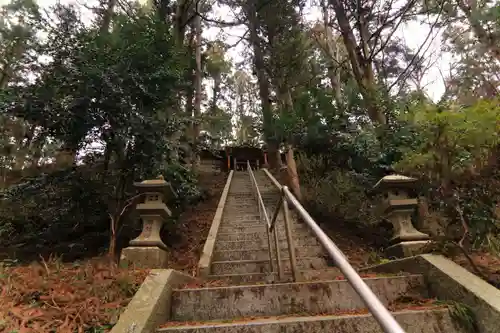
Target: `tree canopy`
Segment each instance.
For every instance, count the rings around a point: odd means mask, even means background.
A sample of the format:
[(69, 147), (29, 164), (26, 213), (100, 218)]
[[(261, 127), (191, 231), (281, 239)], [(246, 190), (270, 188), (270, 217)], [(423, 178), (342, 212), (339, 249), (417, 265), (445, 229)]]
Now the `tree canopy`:
[[(280, 152), (286, 153), (287, 181), (298, 199), (311, 202), (308, 192), (320, 193), (314, 197), (337, 218), (358, 223), (371, 213), (356, 214), (361, 208), (339, 209), (347, 200), (357, 205), (371, 201), (366, 191), (385, 173), (399, 171), (423, 179), (422, 193), (430, 189), (428, 199), (446, 213), (449, 220), (458, 221), (456, 206), (463, 208), (469, 226), (490, 242), (497, 237), (497, 182), (500, 70), (500, 3), (496, 0), (467, 3), (461, 0), (449, 1), (322, 0), (311, 3), (301, 0), (200, 1), (184, 0), (158, 0), (143, 4), (126, 0), (102, 0), (87, 6), (57, 4), (47, 8), (33, 0), (13, 0), (1, 7), (0, 30), (0, 237), (7, 246), (33, 241), (49, 243), (61, 241), (63, 229), (70, 240), (85, 234), (110, 232), (109, 218), (115, 221), (133, 193), (132, 182), (163, 174), (179, 194), (175, 206), (180, 210), (201, 195), (195, 183), (200, 150), (245, 144), (267, 149), (270, 167), (279, 171), (282, 162)], [(419, 33), (421, 42), (416, 47), (404, 39)], [(472, 199), (481, 190), (480, 199)], [(319, 182), (324, 176), (328, 184)]]

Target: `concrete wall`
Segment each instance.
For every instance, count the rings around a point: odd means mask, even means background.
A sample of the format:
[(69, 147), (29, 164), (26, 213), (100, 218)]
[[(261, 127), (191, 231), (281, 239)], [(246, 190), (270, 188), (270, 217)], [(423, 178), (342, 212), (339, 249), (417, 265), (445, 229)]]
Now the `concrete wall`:
[(157, 326), (169, 319), (171, 311), (171, 301), (173, 289), (179, 286), (196, 280), (194, 277), (171, 269), (156, 269), (151, 271), (120, 317), (118, 321), (111, 331), (111, 333), (152, 333), (156, 331)]
[(361, 271), (384, 272), (388, 273), (407, 272), (418, 274), (423, 274), (426, 280), (431, 295), (442, 300), (449, 300), (459, 302), (469, 306), (475, 315), (481, 332), (488, 333), (493, 333), (500, 332), (500, 291), (477, 276), (450, 260), (440, 255), (427, 254), (393, 261), (388, 263), (375, 266), (364, 269)]

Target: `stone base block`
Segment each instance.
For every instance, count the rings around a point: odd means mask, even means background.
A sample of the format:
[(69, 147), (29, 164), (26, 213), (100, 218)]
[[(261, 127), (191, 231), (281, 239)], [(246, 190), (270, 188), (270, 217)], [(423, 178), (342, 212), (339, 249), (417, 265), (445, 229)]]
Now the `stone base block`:
[(398, 243), (386, 248), (385, 253), (388, 258), (402, 258), (414, 256), (419, 255), (425, 253), (427, 249), (431, 242), (432, 241), (426, 240), (419, 241), (406, 241)]
[(132, 247), (123, 248), (120, 258), (120, 266), (143, 268), (160, 269), (167, 268), (168, 253), (164, 250), (156, 247)]

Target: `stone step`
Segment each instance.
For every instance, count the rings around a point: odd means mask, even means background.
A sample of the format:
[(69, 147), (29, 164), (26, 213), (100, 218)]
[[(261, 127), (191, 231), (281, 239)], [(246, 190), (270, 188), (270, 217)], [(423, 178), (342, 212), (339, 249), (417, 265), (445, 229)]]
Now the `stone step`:
[[(253, 219), (247, 220), (239, 220), (237, 216), (236, 218), (233, 218), (233, 221), (225, 220), (223, 218), (223, 224), (221, 225), (227, 226), (231, 226), (233, 225), (237, 227), (241, 226), (248, 227), (258, 227), (265, 224), (265, 220), (263, 217), (261, 222), (259, 218), (252, 220)], [(290, 224), (293, 230), (308, 231), (311, 229), (307, 225), (303, 224), (291, 219)], [(275, 223), (275, 228), (280, 228), (284, 229), (285, 223), (281, 220), (277, 220)], [(271, 221), (272, 216), (268, 215), (268, 217)]]
[[(232, 250), (218, 251), (214, 252), (213, 257), (213, 261), (224, 261), (247, 260), (264, 260), (268, 259), (269, 255), (268, 249), (264, 249), (255, 251), (241, 250)], [(274, 258), (274, 251), (273, 256)], [(283, 255), (284, 258), (284, 252)]]
[[(246, 226), (243, 224), (225, 224), (221, 225), (218, 231), (218, 235), (223, 234), (240, 234), (238, 235), (248, 234), (248, 236), (242, 236), (241, 239), (248, 237), (251, 239), (258, 238), (263, 235), (267, 237), (267, 224), (263, 222)], [(308, 232), (299, 229), (299, 230), (292, 228), (292, 236), (297, 235), (300, 237), (304, 237), (310, 235)], [(279, 226), (274, 230), (281, 236), (279, 237), (285, 239), (286, 235), (284, 226)], [(253, 234), (255, 237), (249, 236)]]
[[(217, 240), (222, 241), (235, 241), (258, 240), (267, 240), (267, 229), (263, 223), (260, 227), (245, 228), (245, 227), (222, 226), (218, 231)], [(314, 238), (314, 236), (310, 233), (308, 231), (292, 229), (291, 233), (294, 240), (299, 239)], [(275, 230), (281, 240), (286, 240), (286, 232), (284, 226)]]
[(230, 205), (233, 206), (253, 206), (258, 207), (258, 203), (255, 199), (253, 195), (245, 198), (237, 199), (228, 198), (225, 203), (226, 206)]
[(229, 214), (223, 214), (220, 227), (225, 226), (229, 226), (234, 225), (238, 226), (240, 223), (242, 226), (255, 225), (259, 225), (264, 224), (263, 219), (261, 222), (258, 212), (248, 212), (250, 213), (242, 214), (235, 214), (237, 213)]
[[(216, 261), (212, 262), (211, 269), (212, 274), (216, 275), (231, 274), (260, 273), (267, 273), (271, 272), (269, 264), (269, 260), (265, 259), (266, 260), (250, 260), (228, 261)], [(303, 257), (296, 260), (298, 269), (303, 270), (313, 270), (328, 267), (328, 265), (325, 259), (320, 257), (311, 257), (305, 258)], [(282, 265), (284, 271), (290, 271), (291, 269), (290, 261), (287, 259), (281, 259)]]
[[(224, 241), (242, 241), (263, 239), (267, 240), (267, 234), (265, 226), (259, 228), (252, 228), (250, 232), (246, 232), (246, 228), (221, 228), (217, 235), (217, 240)], [(292, 235), (293, 239), (303, 237), (313, 237), (308, 234), (302, 234), (296, 231), (292, 231)], [(285, 230), (277, 230), (280, 239), (286, 239), (286, 234)]]
[[(208, 279), (212, 281), (219, 281), (225, 284), (236, 285), (253, 285), (257, 283), (271, 283), (278, 282), (278, 278), (276, 273), (255, 273), (253, 274), (233, 274), (213, 275), (209, 275)], [(289, 273), (287, 276), (287, 281), (293, 281), (288, 279), (292, 277)]]
[(254, 196), (245, 196), (247, 197), (237, 199), (229, 197), (226, 201), (226, 205), (231, 204), (229, 205), (253, 206), (257, 206), (257, 202), (258, 203), (255, 199)]
[[(174, 325), (158, 329), (157, 332), (196, 333), (298, 333), (306, 332), (313, 333), (319, 332), (358, 333), (383, 333), (384, 331), (371, 314), (345, 315), (298, 316), (257, 318), (245, 318), (232, 322), (208, 322), (187, 324), (174, 323)], [(424, 310), (406, 310), (393, 312), (394, 317), (406, 333), (467, 333), (466, 329), (457, 326), (448, 309), (439, 308)]]
[(251, 232), (249, 233), (241, 232), (242, 229), (237, 229), (236, 228), (237, 232), (232, 232), (233, 229), (224, 229), (226, 228), (221, 229), (217, 235), (217, 241), (248, 241), (265, 238), (267, 237), (267, 233), (265, 227), (263, 227), (261, 232)]
[[(257, 217), (257, 219), (245, 220), (239, 220), (238, 217), (233, 217), (233, 221), (223, 219), (221, 226), (225, 226), (246, 227), (260, 227), (261, 225), (265, 225), (264, 218), (261, 222)], [(291, 224), (292, 230), (304, 231), (308, 231), (310, 230), (308, 226), (304, 224), (291, 220)], [(284, 229), (284, 221), (277, 220), (275, 228)], [(271, 219), (272, 217), (267, 216)]]
[[(267, 248), (262, 248), (258, 250), (237, 249), (237, 250), (218, 251), (214, 252), (214, 261), (244, 260), (263, 260), (268, 259), (268, 253), (269, 253)], [(295, 253), (297, 258), (306, 257), (320, 257), (324, 258), (326, 253), (321, 246), (303, 246), (295, 249)], [(280, 253), (282, 258), (288, 258), (289, 256), (288, 248), (281, 248)], [(273, 259), (275, 256), (275, 252), (273, 246), (272, 251)]]
[(237, 218), (247, 219), (246, 216), (251, 216), (250, 220), (251, 219), (258, 219), (259, 217), (259, 212), (257, 208), (246, 208), (242, 209), (230, 207), (225, 207), (223, 215), (223, 221), (230, 220), (239, 219)]
[[(209, 275), (209, 279), (213, 281), (219, 281), (233, 285), (251, 285), (265, 282), (266, 283), (293, 282), (291, 272), (284, 272), (283, 280), (278, 280), (277, 271), (272, 273), (264, 273), (242, 274)], [(311, 270), (299, 271), (299, 281), (316, 281), (336, 279), (343, 274), (341, 272), (338, 268), (326, 268), (319, 270)]]
[(280, 200), (280, 196), (278, 195), (263, 193), (261, 191), (261, 196), (263, 200), (263, 202), (269, 205), (269, 210), (272, 206), (274, 209)]
[[(243, 199), (251, 197), (251, 198), (255, 200), (255, 195), (251, 189), (251, 185), (249, 184), (243, 187), (242, 185), (239, 189), (237, 188), (232, 188), (228, 194), (227, 200), (234, 199)], [(249, 192), (241, 193), (241, 189), (247, 190), (246, 189), (246, 187), (248, 187), (250, 191)], [(236, 191), (231, 191), (233, 190), (238, 190)]]
[(224, 209), (224, 215), (232, 214), (231, 215), (231, 216), (235, 216), (254, 215), (259, 216), (259, 210), (257, 205), (250, 207), (242, 207), (226, 205)]
[[(264, 221), (254, 220), (245, 220), (241, 221), (237, 220), (231, 221), (227, 220), (223, 220), (219, 228), (219, 232), (223, 228), (229, 229), (233, 227), (236, 228), (246, 228), (250, 229), (255, 228), (259, 229), (260, 227), (268, 225)], [(291, 228), (293, 232), (305, 234), (306, 233), (312, 235), (309, 228), (305, 225), (291, 222)], [(280, 223), (280, 220), (275, 226), (275, 230), (284, 231), (285, 227), (284, 223)], [(252, 230), (245, 230), (245, 232), (252, 232)]]
[(222, 234), (224, 233), (262, 233), (266, 234), (266, 225), (263, 221), (260, 225), (258, 223), (256, 227), (240, 226), (235, 226), (226, 224), (222, 224), (217, 232)]
[(224, 212), (222, 220), (222, 223), (228, 222), (233, 223), (240, 223), (251, 222), (255, 223), (259, 221), (260, 217), (257, 210), (257, 212), (255, 213), (241, 213), (235, 214), (237, 213), (231, 214), (226, 213), (228, 212)]
[(225, 207), (222, 220), (225, 221), (227, 220), (232, 221), (239, 219), (243, 219), (245, 220), (250, 219), (250, 220), (254, 219), (258, 220), (260, 215), (259, 212), (258, 208), (246, 208), (242, 209), (230, 207)]
[[(268, 247), (268, 241), (267, 236), (260, 239), (241, 241), (225, 241), (217, 240), (215, 244), (215, 251), (231, 250), (246, 249), (260, 249)], [(310, 246), (321, 246), (318, 240), (311, 236), (307, 236), (303, 237), (295, 237), (293, 239), (295, 247)], [(286, 239), (280, 239), (280, 248), (287, 248), (287, 243)]]
[(225, 211), (230, 212), (228, 211), (234, 212), (238, 212), (250, 210), (259, 212), (258, 211), (258, 205), (253, 203), (250, 204), (246, 203), (245, 204), (241, 203), (230, 202), (226, 202), (225, 207)]
[(229, 198), (234, 197), (243, 197), (254, 198), (254, 194), (251, 188), (251, 187), (250, 183), (249, 185), (244, 185), (237, 188), (231, 188), (228, 194)]
[[(352, 311), (366, 308), (366, 306), (351, 286), (346, 280), (335, 281), (286, 283), (246, 286), (238, 286), (174, 290), (172, 297), (172, 321), (181, 321), (231, 319), (240, 317), (263, 316), (278, 316), (305, 313), (312, 315), (316, 315), (341, 311)], [(418, 296), (428, 298), (423, 276), (417, 275), (406, 276), (384, 277), (363, 279), (365, 282), (378, 297), (385, 306), (404, 295)]]
[[(243, 249), (223, 251), (218, 251), (214, 252), (213, 260), (216, 261), (243, 260), (263, 260), (268, 259), (269, 253), (268, 248), (264, 248), (259, 250), (251, 250)], [(322, 256), (325, 252), (321, 246), (303, 246), (305, 247), (296, 248), (295, 252), (297, 257), (309, 257)], [(282, 258), (288, 258), (289, 256), (288, 249), (286, 248), (280, 249)], [(272, 253), (275, 257), (274, 247)]]
[(339, 269), (335, 267), (330, 267), (326, 268), (317, 270), (305, 270), (300, 272), (300, 274), (302, 281), (324, 281), (328, 280), (337, 279), (343, 275)]
[(237, 226), (247, 226), (252, 225), (259, 226), (263, 224), (264, 222), (259, 220), (259, 216), (258, 215), (248, 216), (239, 216), (235, 215), (229, 216), (225, 215), (222, 219), (220, 227), (225, 227), (234, 225)]
[(236, 227), (237, 228), (259, 228), (266, 225), (264, 221), (261, 221), (257, 219), (258, 220), (248, 220), (222, 221), (219, 230), (222, 228)]
[(237, 196), (237, 197), (229, 195), (226, 200), (226, 203), (241, 204), (257, 204), (257, 202), (256, 197), (252, 194), (244, 194), (246, 195)]

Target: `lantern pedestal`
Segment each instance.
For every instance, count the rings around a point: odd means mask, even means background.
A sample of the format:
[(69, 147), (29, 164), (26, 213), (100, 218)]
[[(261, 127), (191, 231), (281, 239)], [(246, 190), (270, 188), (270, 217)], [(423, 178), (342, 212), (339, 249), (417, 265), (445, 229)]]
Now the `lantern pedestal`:
[(168, 252), (164, 250), (157, 247), (142, 247), (130, 246), (123, 249), (121, 254), (120, 261), (120, 266), (123, 267), (150, 268), (167, 268), (168, 258)]
[(424, 240), (420, 241), (404, 241), (388, 247), (384, 251), (386, 256), (389, 258), (402, 258), (414, 256), (427, 252), (426, 249), (432, 242), (429, 240)]

